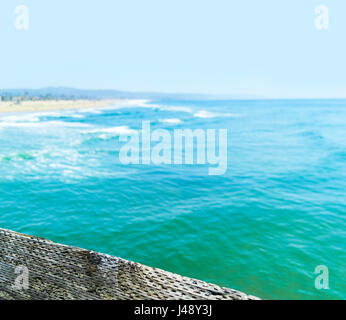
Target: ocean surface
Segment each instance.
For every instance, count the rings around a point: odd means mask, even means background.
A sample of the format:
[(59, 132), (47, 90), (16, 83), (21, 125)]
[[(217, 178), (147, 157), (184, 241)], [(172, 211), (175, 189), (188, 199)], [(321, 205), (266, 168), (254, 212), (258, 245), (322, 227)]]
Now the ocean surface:
[[(250, 101), (149, 101), (123, 107), (112, 105), (96, 109), (0, 114), (0, 227), (50, 239), (57, 242), (95, 250), (239, 290), (267, 299), (346, 299), (346, 100), (256, 100)], [(160, 128), (172, 131), (177, 128), (228, 129), (228, 170), (223, 176), (208, 176), (208, 165), (124, 165), (119, 160), (119, 134), (141, 129), (143, 119), (151, 122), (152, 130)], [(329, 290), (315, 289), (315, 267), (325, 265), (329, 271)]]

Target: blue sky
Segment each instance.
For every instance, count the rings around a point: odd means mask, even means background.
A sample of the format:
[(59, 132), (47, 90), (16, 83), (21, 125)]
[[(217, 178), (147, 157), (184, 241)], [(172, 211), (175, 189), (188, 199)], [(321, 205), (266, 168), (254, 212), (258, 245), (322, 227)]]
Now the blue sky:
[[(82, 0), (1, 0), (0, 9), (1, 69), (0, 88), (62, 86), (95, 89), (104, 88), (137, 91), (182, 92), (222, 94), (252, 94), (269, 97), (346, 97), (346, 1), (338, 0), (237, 0), (100, 0), (96, 1)], [(29, 30), (15, 30), (15, 6), (24, 4), (30, 9)], [(321, 3), (329, 8), (329, 29), (318, 31), (315, 27), (315, 7)]]

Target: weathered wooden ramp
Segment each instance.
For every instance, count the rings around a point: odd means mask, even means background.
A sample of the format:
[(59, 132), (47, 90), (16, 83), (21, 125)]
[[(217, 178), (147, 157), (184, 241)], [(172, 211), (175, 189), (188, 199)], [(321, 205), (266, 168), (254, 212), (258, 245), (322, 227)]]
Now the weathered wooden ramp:
[(197, 280), (184, 277), (158, 269), (156, 269), (115, 257), (74, 247), (57, 244), (47, 240), (10, 231), (0, 228), (0, 299), (41, 300), (84, 300), (131, 299), (195, 300), (216, 299), (239, 300), (258, 299), (235, 290), (224, 288)]

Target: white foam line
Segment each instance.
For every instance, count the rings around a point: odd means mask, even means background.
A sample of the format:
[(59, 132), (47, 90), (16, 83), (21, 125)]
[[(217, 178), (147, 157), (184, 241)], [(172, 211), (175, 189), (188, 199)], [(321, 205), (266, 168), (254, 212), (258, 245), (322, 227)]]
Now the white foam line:
[(204, 110), (197, 111), (199, 112), (194, 113), (194, 117), (201, 118), (208, 118), (225, 117), (240, 117), (240, 115), (239, 114), (223, 113), (215, 113)]
[(159, 121), (163, 123), (172, 124), (180, 124), (183, 122), (179, 119), (177, 118), (173, 118), (171, 119), (160, 119)]
[(136, 130), (132, 129), (127, 126), (116, 126), (118, 127), (101, 128), (84, 131), (84, 133), (97, 133), (116, 134), (120, 134), (118, 135), (125, 134), (132, 134), (137, 132)]

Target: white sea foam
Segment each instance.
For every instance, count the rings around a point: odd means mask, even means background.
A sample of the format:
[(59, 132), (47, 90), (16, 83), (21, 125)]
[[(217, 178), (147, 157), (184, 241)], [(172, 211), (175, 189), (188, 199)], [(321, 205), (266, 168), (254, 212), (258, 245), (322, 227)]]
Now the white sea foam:
[(75, 118), (80, 119), (86, 116), (79, 114), (74, 111), (64, 110), (60, 111), (47, 111), (31, 113), (20, 113), (13, 115), (0, 116), (0, 128), (19, 127), (57, 127), (55, 126), (64, 127), (84, 127), (89, 126), (86, 124), (73, 122), (69, 122), (60, 120), (47, 120), (43, 118), (54, 118), (58, 119), (65, 118)]
[(72, 127), (70, 128), (77, 127), (75, 128), (82, 127), (86, 127), (90, 126), (87, 124), (76, 122), (70, 122), (55, 120), (57, 121), (41, 121), (36, 121), (17, 122), (9, 121), (0, 121), (0, 128), (6, 128), (27, 127), (34, 127), (38, 128), (49, 127), (51, 128), (56, 127)]
[(132, 129), (127, 126), (118, 126), (116, 127), (102, 128), (98, 128), (84, 131), (83, 133), (86, 134), (96, 134), (97, 137), (104, 140), (118, 136), (123, 135), (132, 135), (138, 132), (137, 131), (137, 130)]
[(162, 111), (173, 112), (174, 112), (193, 113), (193, 109), (189, 107), (183, 106), (167, 106), (156, 104), (144, 104), (143, 107), (155, 109)]
[(150, 101), (151, 100), (135, 99), (124, 99), (124, 100), (113, 102), (107, 105), (101, 107), (89, 108), (82, 108), (75, 111), (82, 113), (99, 114), (103, 111), (110, 110), (116, 110), (128, 108), (144, 107), (148, 107), (148, 105), (147, 105)]
[(212, 112), (204, 110), (199, 110), (197, 111), (190, 107), (184, 106), (169, 106), (157, 104), (146, 103), (142, 105), (142, 107), (155, 109), (157, 110), (169, 112), (186, 113), (193, 114), (194, 117), (201, 118), (206, 118), (227, 117), (237, 117), (241, 116), (239, 114), (227, 113), (222, 113)]
[(85, 123), (75, 122), (71, 122), (56, 120), (58, 121), (53, 121), (41, 122), (43, 123), (41, 124), (52, 125), (63, 127), (69, 127), (73, 128), (75, 127), (79, 128), (90, 127), (90, 125)]
[(0, 123), (8, 123), (25, 122), (37, 122), (40, 120), (38, 116), (37, 115), (29, 114), (21, 114), (19, 115), (15, 115), (0, 117)]
[(65, 117), (74, 118), (85, 118), (85, 115), (79, 114), (79, 112), (73, 111), (62, 111), (60, 112), (46, 112), (40, 113), (37, 115), (41, 118), (45, 117), (58, 118), (67, 118)]
[(191, 107), (183, 106), (170, 106), (152, 103), (148, 100), (140, 100), (135, 106), (135, 107), (148, 108), (155, 110), (165, 111), (170, 112), (176, 112), (193, 113), (193, 109)]
[(170, 118), (168, 119), (160, 119), (159, 121), (163, 123), (172, 124), (180, 124), (183, 122), (180, 119), (176, 118)]
[(74, 114), (70, 116), (73, 118), (81, 119), (85, 118), (85, 116), (80, 114)]
[(86, 131), (86, 133), (102, 133), (119, 134), (131, 134), (137, 132), (136, 130), (132, 129), (131, 129), (127, 126), (116, 126), (118, 127), (103, 128), (95, 129)]
[(217, 113), (211, 112), (204, 110), (199, 110), (198, 112), (194, 113), (194, 117), (201, 118), (208, 118), (225, 117), (237, 117), (241, 116), (239, 114), (225, 113)]

